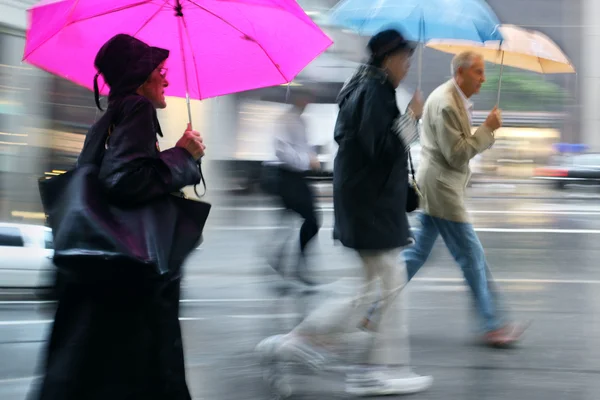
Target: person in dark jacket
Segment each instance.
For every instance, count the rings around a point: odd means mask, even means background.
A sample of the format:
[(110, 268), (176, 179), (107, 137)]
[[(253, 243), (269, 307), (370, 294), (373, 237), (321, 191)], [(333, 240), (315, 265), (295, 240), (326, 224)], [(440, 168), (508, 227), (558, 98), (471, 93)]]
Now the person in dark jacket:
[[(404, 115), (400, 113), (396, 101), (396, 89), (408, 71), (414, 46), (394, 30), (385, 30), (372, 37), (368, 46), (371, 56), (368, 65), (362, 65), (338, 95), (339, 111), (334, 136), (339, 146), (334, 165), (334, 209), (335, 217), (334, 238), (357, 252), (362, 261), (364, 272), (363, 291), (351, 301), (337, 299), (316, 311), (290, 333), (265, 339), (256, 348), (266, 356), (286, 360), (304, 361), (313, 368), (326, 362), (327, 353), (323, 348), (325, 343), (331, 343), (333, 334), (339, 334), (350, 325), (372, 331), (375, 339), (362, 368), (347, 377), (347, 391), (352, 394), (369, 396), (414, 393), (427, 389), (432, 383), (432, 377), (415, 375), (410, 369), (409, 347), (402, 289), (406, 283), (406, 267), (397, 263), (401, 249), (411, 243), (408, 221), (406, 211), (408, 180), (408, 144), (418, 136), (417, 121), (422, 111), (423, 101), (417, 92)], [(379, 284), (382, 292), (376, 291)]]
[[(181, 274), (181, 265), (174, 265), (166, 275), (149, 280), (134, 277), (117, 279), (99, 284), (76, 282), (62, 277), (57, 310), (47, 351), (42, 384), (31, 393), (36, 400), (191, 400), (186, 383), (182, 340), (178, 318)], [(165, 64), (169, 54), (168, 50), (152, 47), (128, 35), (116, 35), (101, 48), (95, 60), (95, 66), (110, 88), (107, 112), (90, 128), (78, 161), (79, 165), (93, 164), (99, 167), (99, 177), (110, 197), (124, 204), (140, 204), (200, 182), (201, 177), (197, 162), (205, 150), (201, 135), (189, 126), (174, 148), (160, 152), (156, 134), (161, 134), (156, 109), (166, 108), (164, 89), (168, 85)]]

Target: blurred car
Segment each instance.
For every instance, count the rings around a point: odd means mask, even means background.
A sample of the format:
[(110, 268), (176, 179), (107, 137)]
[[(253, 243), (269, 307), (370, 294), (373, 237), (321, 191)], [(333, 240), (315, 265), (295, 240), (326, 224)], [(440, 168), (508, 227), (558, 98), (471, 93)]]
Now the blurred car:
[(537, 168), (534, 172), (534, 178), (547, 181), (559, 189), (565, 189), (567, 185), (571, 184), (584, 185), (600, 185), (600, 153), (583, 153), (585, 154), (563, 155), (552, 156), (548, 166)]
[(0, 223), (0, 288), (6, 289), (15, 288), (49, 288), (54, 286), (55, 268), (52, 262), (53, 252), (53, 241), (51, 229), (43, 226), (9, 223)]

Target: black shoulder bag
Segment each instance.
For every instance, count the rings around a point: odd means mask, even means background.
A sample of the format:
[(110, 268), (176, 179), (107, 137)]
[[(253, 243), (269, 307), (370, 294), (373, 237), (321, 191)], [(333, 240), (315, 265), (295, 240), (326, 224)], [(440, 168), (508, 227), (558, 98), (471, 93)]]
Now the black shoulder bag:
[(68, 278), (86, 282), (134, 280), (159, 278), (168, 274), (178, 274), (181, 265), (185, 259), (198, 245), (211, 208), (210, 204), (170, 194), (162, 196), (140, 206), (122, 207), (111, 203), (98, 176), (99, 165), (85, 164), (51, 179), (43, 178), (39, 179), (39, 189), (44, 209), (54, 236), (54, 263), (60, 272)]
[(406, 212), (410, 213), (416, 210), (419, 206), (421, 194), (416, 181), (414, 169), (412, 159), (409, 148), (406, 149), (408, 155), (410, 175), (411, 174), (407, 188), (407, 193)]

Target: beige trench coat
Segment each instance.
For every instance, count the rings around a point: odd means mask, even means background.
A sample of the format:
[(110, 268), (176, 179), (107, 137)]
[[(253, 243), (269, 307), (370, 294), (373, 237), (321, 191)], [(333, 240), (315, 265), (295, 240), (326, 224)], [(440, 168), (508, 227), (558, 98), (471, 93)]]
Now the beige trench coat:
[(424, 105), (423, 126), (420, 139), (422, 150), (419, 168), (417, 172), (417, 181), (423, 196), (421, 207), (425, 214), (444, 219), (457, 222), (470, 222), (465, 205), (466, 187), (471, 175), (469, 167), (469, 162), (473, 157), (489, 148), (494, 142), (493, 131), (485, 126), (480, 127), (472, 134), (468, 113), (463, 101), (454, 83), (450, 80), (436, 89), (429, 97)]

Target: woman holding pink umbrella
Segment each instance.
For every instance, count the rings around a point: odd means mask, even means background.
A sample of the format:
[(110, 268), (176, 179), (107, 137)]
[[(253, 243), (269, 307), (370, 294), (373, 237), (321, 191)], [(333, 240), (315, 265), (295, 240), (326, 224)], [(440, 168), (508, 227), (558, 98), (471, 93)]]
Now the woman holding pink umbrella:
[[(169, 265), (169, 271), (146, 278), (132, 265), (121, 265), (118, 275), (101, 281), (77, 280), (66, 274), (60, 276), (61, 290), (47, 355), (43, 381), (34, 398), (41, 400), (92, 400), (97, 399), (126, 400), (191, 400), (186, 383), (182, 342), (178, 317), (182, 258)], [(168, 85), (165, 63), (169, 55), (168, 50), (150, 46), (128, 35), (120, 34), (109, 40), (98, 52), (95, 62), (98, 73), (110, 87), (108, 110), (89, 130), (77, 166), (94, 165), (98, 167), (98, 176), (109, 198), (119, 205), (136, 206), (200, 182), (201, 174), (196, 161), (204, 155), (205, 147), (200, 134), (188, 127), (174, 148), (160, 152), (157, 137), (161, 132), (155, 109), (166, 108), (164, 90)], [(79, 235), (78, 225), (66, 227), (74, 237)]]

